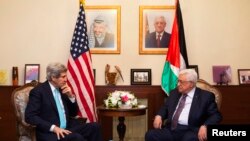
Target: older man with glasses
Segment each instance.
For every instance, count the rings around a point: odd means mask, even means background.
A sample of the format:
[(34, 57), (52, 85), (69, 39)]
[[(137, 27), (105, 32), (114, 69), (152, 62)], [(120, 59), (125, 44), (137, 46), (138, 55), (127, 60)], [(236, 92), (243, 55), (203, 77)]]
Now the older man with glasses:
[[(222, 116), (217, 107), (214, 94), (196, 87), (197, 77), (197, 73), (192, 69), (185, 69), (180, 71), (178, 78), (178, 83), (177, 88), (171, 91), (169, 96), (164, 104), (156, 116), (153, 123), (154, 129), (148, 131), (145, 136), (145, 141), (203, 141), (207, 140), (207, 125), (218, 124), (222, 120)], [(162, 126), (163, 122), (166, 118), (167, 120), (165, 126)]]

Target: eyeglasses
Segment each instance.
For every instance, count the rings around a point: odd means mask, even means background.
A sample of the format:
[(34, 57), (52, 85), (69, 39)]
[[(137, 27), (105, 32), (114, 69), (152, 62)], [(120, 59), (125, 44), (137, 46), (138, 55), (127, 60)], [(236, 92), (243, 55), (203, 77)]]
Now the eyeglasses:
[(186, 84), (187, 82), (191, 82), (191, 81), (179, 80), (178, 79), (178, 83), (182, 84)]

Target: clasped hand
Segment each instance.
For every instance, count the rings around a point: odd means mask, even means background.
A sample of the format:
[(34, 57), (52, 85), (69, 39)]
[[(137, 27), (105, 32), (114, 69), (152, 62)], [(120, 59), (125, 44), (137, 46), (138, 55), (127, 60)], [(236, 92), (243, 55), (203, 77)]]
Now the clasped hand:
[(65, 85), (61, 87), (62, 93), (67, 95), (67, 96), (71, 98), (75, 96), (73, 95), (70, 87), (66, 84)]

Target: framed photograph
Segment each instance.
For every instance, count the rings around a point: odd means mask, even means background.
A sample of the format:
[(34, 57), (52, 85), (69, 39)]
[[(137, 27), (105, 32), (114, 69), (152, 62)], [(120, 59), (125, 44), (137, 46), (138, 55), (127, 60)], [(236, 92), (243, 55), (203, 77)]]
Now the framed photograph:
[(93, 69), (94, 80), (96, 83), (96, 69)]
[(170, 38), (172, 30), (173, 23), (175, 11), (175, 6), (140, 6), (139, 17), (139, 54), (162, 54), (166, 55), (166, 53), (168, 49)]
[(194, 69), (197, 73), (198, 79), (199, 77), (198, 65), (190, 65), (189, 64), (188, 69)]
[(24, 80), (24, 84), (29, 83), (32, 81), (36, 81), (39, 82), (40, 69), (40, 65), (38, 64), (25, 64), (25, 71)]
[(217, 82), (217, 85), (224, 85), (222, 84), (228, 85), (228, 83), (230, 83), (232, 79), (232, 75), (231, 68), (229, 65), (226, 65), (222, 66), (212, 66), (213, 76), (213, 80), (216, 84)]
[(90, 50), (92, 54), (120, 54), (120, 43), (121, 15), (121, 10), (120, 6), (85, 6), (86, 15), (87, 31), (89, 40), (89, 44)]
[(151, 69), (131, 69), (131, 85), (151, 85)]
[(241, 85), (247, 85), (245, 84), (250, 85), (250, 69), (238, 69), (238, 73), (239, 83)]

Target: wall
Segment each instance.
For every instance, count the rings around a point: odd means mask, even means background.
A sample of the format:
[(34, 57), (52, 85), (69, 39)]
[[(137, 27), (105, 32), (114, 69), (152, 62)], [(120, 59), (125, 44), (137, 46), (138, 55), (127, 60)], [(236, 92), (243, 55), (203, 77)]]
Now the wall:
[[(73, 33), (78, 11), (78, 0), (66, 0), (68, 1), (50, 0), (37, 1), (31, 0), (0, 0), (0, 46), (1, 50), (0, 61), (0, 70), (4, 70), (8, 72), (6, 85), (11, 85), (11, 72), (12, 66), (19, 66), (19, 84), (23, 84), (24, 68), (24, 64), (37, 63), (41, 65), (41, 71), (40, 80), (45, 81), (45, 71), (46, 65), (50, 62), (59, 61), (66, 64), (69, 54), (69, 48)], [(212, 65), (231, 65), (232, 69), (233, 80), (232, 84), (238, 84), (237, 68), (250, 68), (250, 64), (246, 61), (250, 48), (248, 43), (250, 30), (249, 26), (250, 22), (249, 10), (250, 0), (244, 0), (237, 1), (233, 0), (180, 0), (185, 30), (188, 55), (190, 64), (199, 66), (200, 77), (212, 83)], [(139, 55), (139, 5), (172, 5), (174, 0), (86, 0), (86, 5), (121, 5), (121, 54), (117, 55), (97, 54), (92, 54), (93, 66), (96, 70), (97, 77), (96, 82), (97, 85), (104, 85), (104, 70), (106, 63), (112, 66), (117, 65), (122, 69), (125, 81), (118, 81), (119, 85), (130, 85), (130, 68), (152, 68), (152, 84), (156, 86), (160, 84), (162, 70), (166, 55)]]

